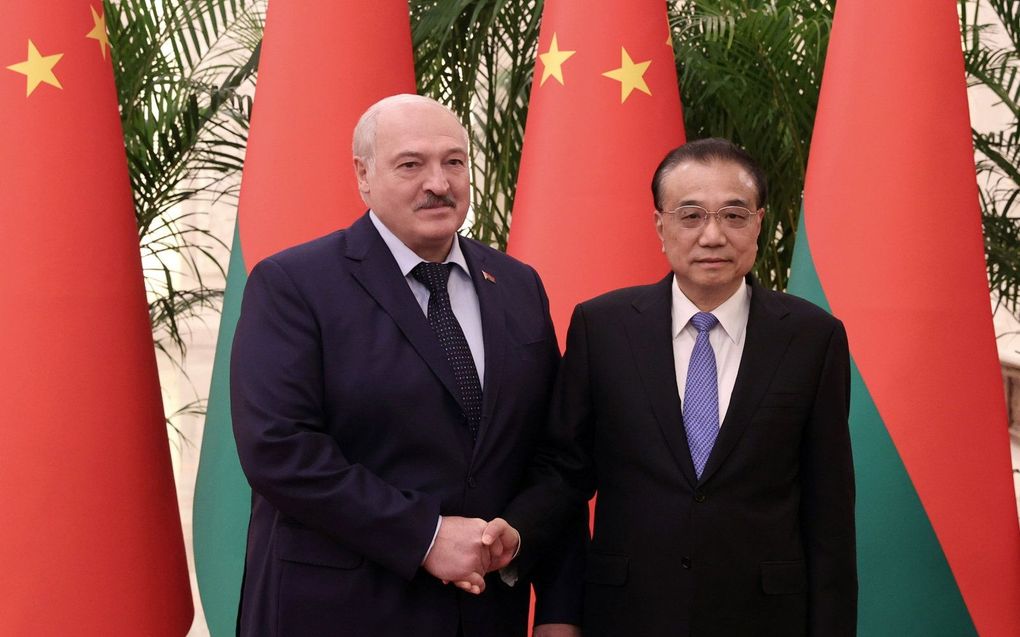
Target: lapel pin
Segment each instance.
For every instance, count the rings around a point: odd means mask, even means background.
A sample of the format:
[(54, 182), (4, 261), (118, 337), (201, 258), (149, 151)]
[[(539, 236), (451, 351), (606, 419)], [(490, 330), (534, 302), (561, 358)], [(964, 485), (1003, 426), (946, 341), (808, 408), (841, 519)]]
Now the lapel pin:
[(482, 270), (482, 275), (485, 280), (491, 283), (496, 283), (496, 280), (494, 276), (490, 273), (484, 270)]

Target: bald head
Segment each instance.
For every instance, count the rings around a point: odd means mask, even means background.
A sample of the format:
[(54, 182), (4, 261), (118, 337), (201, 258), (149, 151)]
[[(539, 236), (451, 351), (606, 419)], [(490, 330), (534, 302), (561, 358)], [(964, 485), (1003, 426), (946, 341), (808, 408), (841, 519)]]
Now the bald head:
[(353, 156), (370, 165), (374, 164), (376, 135), (380, 115), (385, 114), (391, 118), (412, 117), (414, 112), (419, 109), (437, 109), (446, 113), (457, 125), (461, 132), (465, 146), (469, 145), (467, 133), (454, 112), (444, 105), (429, 97), (413, 94), (398, 94), (383, 98), (369, 107), (362, 115), (354, 128), (352, 148)]
[(356, 125), (353, 142), (353, 165), (362, 199), (374, 212), (380, 221), (409, 248), (425, 261), (440, 262), (446, 258), (458, 229), (465, 220), (470, 197), (467, 136), (463, 126), (450, 110), (430, 98), (414, 95), (397, 95), (382, 100), (368, 109)]

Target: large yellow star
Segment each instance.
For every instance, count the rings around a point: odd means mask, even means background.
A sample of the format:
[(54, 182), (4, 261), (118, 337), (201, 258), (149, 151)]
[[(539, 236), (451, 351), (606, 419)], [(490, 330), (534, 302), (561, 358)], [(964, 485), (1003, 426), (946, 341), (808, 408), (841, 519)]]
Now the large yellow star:
[(26, 60), (6, 67), (10, 70), (25, 75), (27, 79), (26, 88), (26, 97), (31, 95), (37, 86), (43, 82), (62, 89), (62, 87), (53, 72), (53, 68), (64, 54), (57, 54), (46, 56), (41, 55), (31, 40), (28, 40), (28, 56)]
[(540, 83), (540, 87), (551, 76), (555, 78), (562, 86), (564, 83), (562, 72), (562, 66), (564, 62), (576, 53), (576, 51), (562, 51), (558, 49), (557, 34), (554, 32), (549, 51), (545, 53), (540, 54), (539, 57), (543, 64), (543, 73)]
[(621, 82), (621, 103), (625, 102), (633, 90), (637, 89), (649, 95), (652, 95), (643, 77), (652, 60), (634, 63), (625, 48), (621, 47), (621, 67), (603, 73), (602, 75)]
[(90, 5), (94, 25), (92, 30), (84, 37), (94, 39), (98, 41), (103, 59), (105, 59), (107, 49), (110, 47), (110, 44), (106, 28), (105, 15), (98, 14), (94, 8)]

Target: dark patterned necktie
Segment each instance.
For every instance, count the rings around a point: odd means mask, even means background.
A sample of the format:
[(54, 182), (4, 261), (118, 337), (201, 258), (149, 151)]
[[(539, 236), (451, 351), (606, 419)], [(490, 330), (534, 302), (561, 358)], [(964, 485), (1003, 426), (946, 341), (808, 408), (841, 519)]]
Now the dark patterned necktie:
[(448, 280), (452, 264), (422, 262), (412, 269), (411, 274), (430, 291), (427, 309), (427, 318), (442, 347), (451, 366), (458, 388), (473, 441), (477, 439), (481, 414), (482, 394), (478, 373), (469, 346), (462, 329), (453, 312), (447, 287)]
[(690, 321), (698, 331), (697, 337), (691, 356), (687, 374), (683, 405), (683, 417), (691, 454), (697, 477), (700, 478), (719, 432), (719, 407), (717, 370), (715, 356), (709, 340), (709, 334), (713, 327), (718, 324), (718, 319), (710, 313), (700, 312), (692, 317)]

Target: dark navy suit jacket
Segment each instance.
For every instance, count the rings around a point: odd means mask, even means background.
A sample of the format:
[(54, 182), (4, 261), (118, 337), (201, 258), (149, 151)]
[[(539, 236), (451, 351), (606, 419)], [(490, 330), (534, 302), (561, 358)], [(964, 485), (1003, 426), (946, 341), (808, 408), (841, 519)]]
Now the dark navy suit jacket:
[[(240, 635), (313, 637), (319, 635), (390, 636), (525, 635), (529, 595), (527, 581), (510, 588), (492, 573), (482, 596), (471, 596), (436, 580), (420, 566), (441, 514), (491, 519), (499, 514), (518, 488), (543, 429), (559, 354), (543, 286), (533, 269), (476, 241), (459, 238), (480, 302), (485, 354), (483, 411), (477, 443), (472, 445), (452, 371), (441, 347), (385, 243), (366, 215), (348, 228), (269, 257), (254, 268), (247, 284), (232, 351), (231, 392), (234, 429), (242, 467), (254, 491), (239, 621)], [(579, 621), (579, 593), (560, 596), (539, 569), (534, 578), (540, 596), (538, 621)]]

